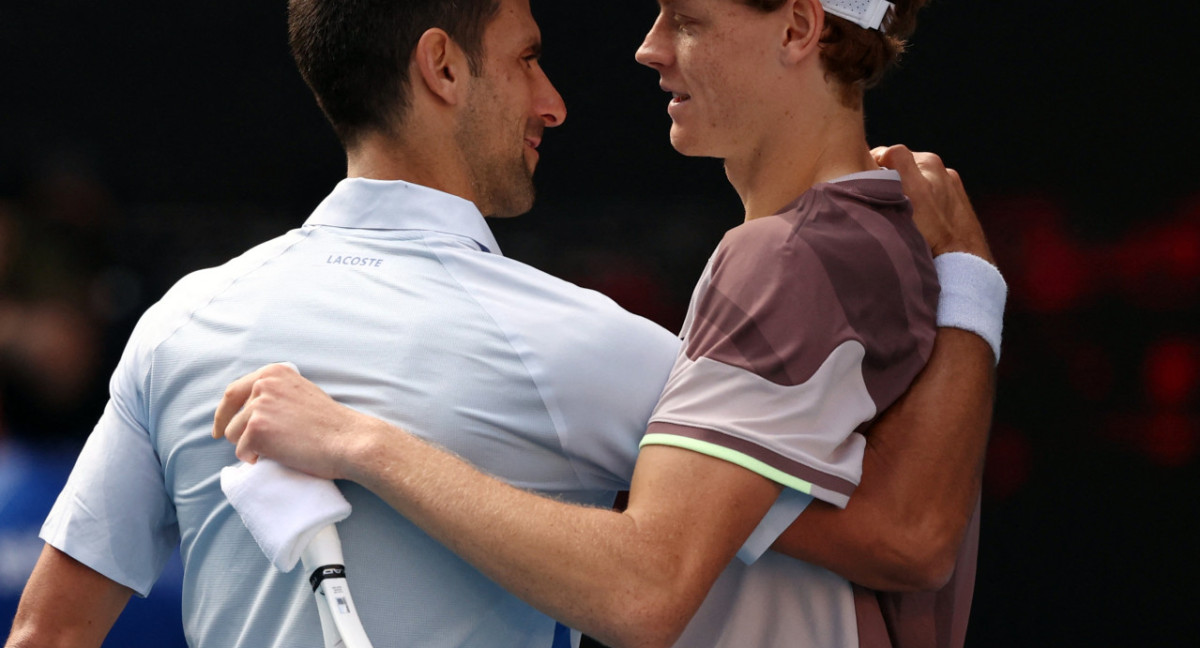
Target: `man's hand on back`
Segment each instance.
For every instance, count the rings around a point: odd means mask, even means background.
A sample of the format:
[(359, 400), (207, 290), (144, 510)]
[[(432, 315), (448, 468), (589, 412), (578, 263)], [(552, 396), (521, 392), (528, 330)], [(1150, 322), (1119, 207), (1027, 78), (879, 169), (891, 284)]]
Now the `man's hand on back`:
[(241, 378), (228, 386), (214, 416), (213, 438), (226, 438), (237, 446), (238, 459), (252, 463), (261, 456), (271, 458), (300, 471), (328, 479), (353, 478), (351, 467), (355, 450), (369, 441), (370, 433), (387, 425), (336, 402), (318, 387), (284, 364), (271, 364)]

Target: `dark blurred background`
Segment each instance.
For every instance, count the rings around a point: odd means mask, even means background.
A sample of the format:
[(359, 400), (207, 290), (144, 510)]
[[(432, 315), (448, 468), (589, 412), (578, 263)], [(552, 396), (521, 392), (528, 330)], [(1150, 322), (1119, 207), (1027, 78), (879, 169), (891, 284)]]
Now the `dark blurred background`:
[[(1130, 3), (936, 0), (927, 8), (902, 67), (867, 98), (870, 140), (936, 151), (965, 178), (1011, 288), (999, 392), (985, 488), (983, 535), (969, 646), (1192, 646), (1200, 635), (1197, 479), (1200, 459), (1200, 193), (1195, 59), (1200, 3), (1158, 0)], [(5, 629), (40, 546), (36, 531), (105, 400), (106, 382), (136, 317), (185, 272), (222, 262), (250, 245), (298, 225), (345, 172), (340, 150), (289, 59), (282, 2), (169, 3), (136, 1), (1, 0), (0, 5), (0, 625)], [(677, 330), (693, 283), (723, 232), (740, 221), (740, 206), (717, 161), (683, 159), (668, 146), (666, 104), (655, 73), (634, 63), (633, 53), (657, 11), (652, 0), (587, 3), (564, 0), (533, 0), (546, 42), (545, 66), (567, 101), (570, 119), (543, 144), (538, 206), (524, 218), (494, 224), (505, 253), (609, 294), (627, 307)], [(178, 564), (173, 565), (150, 599), (136, 602), (107, 646), (178, 645)]]

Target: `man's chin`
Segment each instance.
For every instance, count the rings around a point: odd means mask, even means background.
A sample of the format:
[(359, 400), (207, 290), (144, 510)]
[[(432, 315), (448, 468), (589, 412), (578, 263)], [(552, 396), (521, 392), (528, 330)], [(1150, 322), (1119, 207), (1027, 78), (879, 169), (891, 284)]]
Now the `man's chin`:
[(483, 215), (487, 218), (504, 219), (515, 218), (528, 213), (532, 208), (532, 201), (526, 206), (521, 206), (512, 208), (506, 207), (499, 208), (493, 213)]
[(692, 157), (705, 157), (706, 155), (700, 144), (693, 138), (689, 138), (685, 132), (673, 125), (670, 132), (670, 141), (673, 148), (679, 153), (685, 156)]
[(529, 212), (533, 207), (535, 200), (535, 190), (531, 179), (523, 186), (521, 191), (514, 191), (504, 197), (504, 200), (493, 206), (492, 213), (484, 215), (493, 218), (510, 218), (519, 216)]

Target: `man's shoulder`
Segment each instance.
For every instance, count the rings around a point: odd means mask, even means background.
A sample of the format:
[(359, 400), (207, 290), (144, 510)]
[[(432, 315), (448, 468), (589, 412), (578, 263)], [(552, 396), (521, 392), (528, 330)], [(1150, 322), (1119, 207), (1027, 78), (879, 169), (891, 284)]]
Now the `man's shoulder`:
[(718, 250), (717, 258), (740, 256), (767, 261), (775, 259), (806, 259), (815, 249), (833, 246), (848, 253), (883, 235), (863, 226), (864, 221), (890, 221), (899, 209), (876, 209), (864, 202), (855, 194), (846, 194), (836, 185), (823, 184), (810, 189), (775, 214), (748, 221), (728, 231), (722, 240)]
[(281, 254), (298, 241), (300, 234), (294, 230), (285, 234), (257, 245), (221, 265), (193, 271), (181, 278), (154, 304), (143, 313), (130, 337), (123, 362), (136, 361), (140, 367), (150, 354), (193, 316), (196, 311), (211, 303), (215, 298), (232, 285), (241, 277)]
[(280, 255), (303, 237), (297, 229), (259, 244), (220, 265), (192, 271), (176, 282), (150, 310), (169, 311), (174, 307), (202, 302), (228, 286), (239, 278)]
[(633, 363), (644, 371), (665, 376), (679, 348), (678, 336), (647, 319), (626, 310), (605, 294), (575, 284), (515, 260), (494, 255), (462, 253), (455, 259), (446, 259), (446, 267), (470, 297), (487, 315), (515, 351), (535, 374), (578, 375), (598, 372), (598, 368), (615, 363), (625, 365)]
[[(842, 272), (830, 279), (862, 279), (882, 270), (889, 258), (906, 266), (913, 263), (921, 274), (932, 275), (932, 262), (928, 248), (912, 220), (909, 202), (890, 182), (879, 180), (862, 180), (852, 182), (826, 183), (813, 187), (775, 215), (750, 221), (730, 230), (722, 241), (714, 265), (714, 276), (725, 275), (735, 280), (753, 279), (758, 284), (772, 276), (783, 282), (810, 282), (813, 273), (824, 274), (836, 268), (857, 270), (842, 278)], [(872, 284), (868, 281), (859, 285), (868, 289)]]
[(728, 232), (718, 251), (697, 304), (697, 316), (689, 337), (688, 357), (710, 354), (730, 346), (723, 341), (737, 337), (736, 355), (752, 354), (746, 362), (777, 358), (805, 369), (787, 371), (795, 376), (809, 376), (839, 345), (852, 340), (862, 344), (869, 356), (887, 356), (898, 343), (905, 347), (913, 334), (924, 340), (932, 330), (932, 308), (936, 302), (937, 284), (927, 249), (903, 218), (906, 200), (885, 196), (875, 206), (856, 189), (848, 192), (838, 183), (811, 190), (776, 215), (750, 221)]
[(623, 308), (605, 294), (576, 284), (514, 259), (491, 254), (462, 254), (463, 261), (451, 260), (446, 265), (467, 291), (490, 311), (501, 311), (520, 320), (545, 321), (567, 327), (572, 320), (584, 326), (635, 325), (640, 326), (649, 322)]

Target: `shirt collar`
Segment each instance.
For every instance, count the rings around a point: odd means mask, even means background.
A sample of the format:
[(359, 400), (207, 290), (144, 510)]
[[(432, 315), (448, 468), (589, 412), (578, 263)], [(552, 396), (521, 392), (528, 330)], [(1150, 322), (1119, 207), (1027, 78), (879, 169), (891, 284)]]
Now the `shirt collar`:
[(859, 180), (889, 180), (900, 181), (901, 179), (899, 172), (895, 170), (884, 168), (876, 170), (853, 173), (836, 178), (828, 181), (830, 183), (838, 183)]
[(499, 247), (483, 216), (473, 203), (457, 196), (430, 188), (402, 181), (386, 181), (362, 178), (348, 178), (339, 182), (332, 192), (316, 209), (304, 224), (349, 228), (398, 231), (411, 230), (434, 231), (469, 238), (485, 252), (501, 254)]

